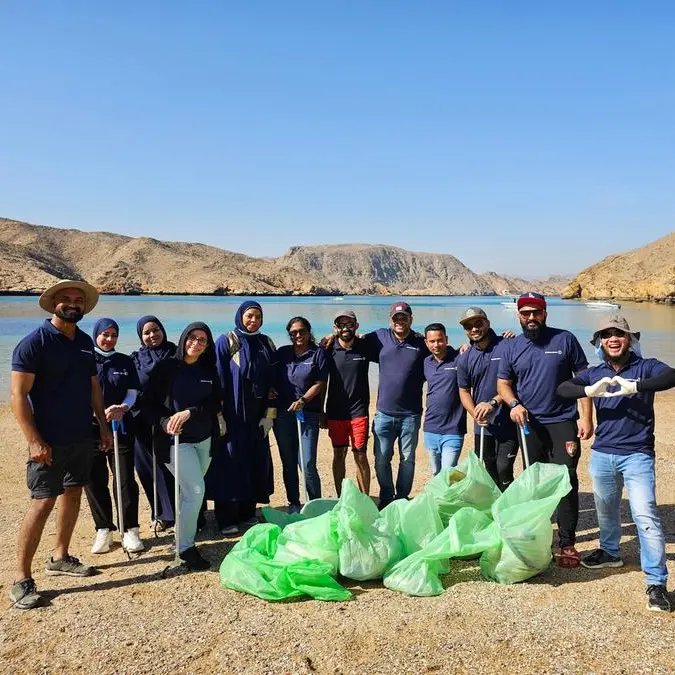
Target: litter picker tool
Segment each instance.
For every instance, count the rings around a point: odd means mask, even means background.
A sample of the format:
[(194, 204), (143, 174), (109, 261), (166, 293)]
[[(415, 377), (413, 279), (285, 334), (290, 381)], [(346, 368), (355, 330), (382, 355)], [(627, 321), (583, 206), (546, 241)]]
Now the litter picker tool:
[(296, 413), (298, 438), (298, 445), (299, 461), (304, 497), (304, 501), (306, 504), (309, 500), (307, 489), (305, 470), (302, 449), (302, 422), (304, 422), (304, 415), (302, 409)]
[(179, 495), (180, 471), (179, 448), (179, 434), (175, 434), (173, 438), (174, 440), (174, 462), (175, 472), (174, 476), (175, 482), (174, 492), (175, 504), (175, 524), (174, 528), (175, 542), (174, 559), (162, 572), (162, 576), (166, 577), (169, 570), (178, 568), (182, 566), (183, 562), (180, 557), (179, 545), (180, 537), (180, 508)]
[(485, 432), (485, 426), (481, 425), (480, 429), (479, 450), (479, 457), (482, 464), (484, 460), (484, 454)]
[(123, 550), (131, 560), (129, 552), (124, 548), (124, 535), (125, 531), (124, 526), (121, 480), (119, 445), (118, 433), (120, 425), (119, 421), (113, 420), (112, 425), (114, 456), (115, 485), (116, 489), (117, 517), (117, 524), (121, 539), (121, 545)]
[(529, 468), (530, 464), (528, 448), (527, 441), (527, 437), (530, 432), (529, 427), (526, 422), (521, 428), (520, 426), (521, 446), (522, 450), (525, 469)]

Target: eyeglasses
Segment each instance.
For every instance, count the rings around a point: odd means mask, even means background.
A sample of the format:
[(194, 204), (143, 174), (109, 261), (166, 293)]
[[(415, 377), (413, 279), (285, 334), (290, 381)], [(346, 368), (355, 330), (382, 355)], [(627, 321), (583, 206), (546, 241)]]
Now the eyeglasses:
[(480, 328), (484, 326), (486, 322), (482, 319), (480, 319), (470, 323), (465, 323), (463, 326), (466, 331), (470, 331), (474, 329), (475, 328)]
[(608, 339), (612, 337), (625, 338), (626, 334), (625, 332), (617, 329), (609, 329), (601, 332), (599, 337), (602, 339)]
[(343, 322), (341, 323), (336, 323), (336, 327), (340, 329), (352, 329), (356, 326), (354, 322)]
[(294, 337), (303, 336), (307, 334), (307, 330), (303, 328), (302, 329), (294, 330), (289, 331), (289, 335), (290, 337)]
[(530, 316), (533, 316), (538, 317), (543, 316), (545, 310), (539, 309), (535, 310), (523, 310), (519, 311), (520, 316), (526, 318)]
[(186, 342), (194, 344), (195, 343), (199, 344), (201, 346), (207, 346), (208, 344), (208, 339), (203, 337), (189, 336), (188, 336), (186, 340)]

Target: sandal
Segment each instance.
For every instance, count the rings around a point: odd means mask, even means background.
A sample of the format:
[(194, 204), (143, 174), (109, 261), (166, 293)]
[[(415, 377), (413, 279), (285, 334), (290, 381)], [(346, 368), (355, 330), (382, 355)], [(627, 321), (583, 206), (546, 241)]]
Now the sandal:
[(558, 566), (562, 568), (574, 568), (579, 567), (581, 560), (580, 554), (573, 545), (566, 547), (561, 547), (560, 552), (556, 557)]

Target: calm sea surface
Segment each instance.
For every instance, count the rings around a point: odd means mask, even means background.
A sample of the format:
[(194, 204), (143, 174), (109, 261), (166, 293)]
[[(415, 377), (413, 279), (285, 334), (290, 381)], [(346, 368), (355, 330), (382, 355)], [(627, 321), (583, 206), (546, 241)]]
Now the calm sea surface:
[[(176, 342), (183, 327), (192, 321), (199, 320), (208, 323), (215, 335), (232, 328), (236, 309), (245, 298), (235, 297), (139, 296), (135, 297), (103, 296), (94, 311), (79, 324), (81, 328), (90, 333), (95, 320), (103, 316), (113, 317), (121, 326), (118, 350), (128, 353), (137, 348), (136, 321), (141, 315), (154, 314), (162, 320), (172, 341)], [(395, 297), (346, 296), (342, 298), (328, 297), (280, 297), (258, 298), (264, 310), (264, 332), (271, 336), (278, 346), (288, 342), (284, 326), (292, 316), (303, 315), (311, 322), (315, 336), (320, 337), (330, 332), (334, 316), (342, 309), (352, 309), (357, 313), (361, 333), (388, 325), (388, 310)], [(508, 298), (455, 296), (451, 297), (408, 297), (404, 299), (413, 307), (415, 328), (421, 331), (426, 324), (436, 320), (446, 324), (452, 345), (456, 346), (465, 339), (457, 320), (467, 306), (481, 306), (486, 310), (493, 326), (498, 332), (508, 328), (520, 333), (515, 308), (502, 305)], [(18, 341), (49, 316), (37, 306), (37, 297), (0, 297), (0, 401), (7, 400), (12, 349)], [(642, 355), (655, 357), (675, 366), (675, 307), (648, 304), (626, 303), (621, 310), (635, 329), (642, 330)], [(548, 325), (570, 330), (579, 338), (591, 362), (596, 362), (589, 339), (600, 319), (609, 315), (611, 310), (586, 307), (583, 303), (550, 298), (549, 303)]]

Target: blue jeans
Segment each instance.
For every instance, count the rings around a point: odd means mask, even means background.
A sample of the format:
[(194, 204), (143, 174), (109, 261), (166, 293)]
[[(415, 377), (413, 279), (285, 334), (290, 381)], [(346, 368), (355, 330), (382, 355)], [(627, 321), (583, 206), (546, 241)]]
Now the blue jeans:
[[(396, 498), (407, 498), (411, 491), (414, 477), (415, 463), (415, 453), (417, 445), (421, 420), (421, 415), (416, 414), (395, 416), (391, 416), (377, 411), (374, 418), (372, 427), (374, 439), (375, 467), (377, 479), (380, 487), (380, 501), (390, 501)], [(400, 462), (396, 484), (396, 495), (394, 489), (391, 464), (394, 452), (394, 445), (397, 440), (398, 444)]]
[[(194, 546), (199, 514), (204, 499), (205, 491), (204, 476), (209, 466), (211, 459), (210, 455), (211, 437), (197, 443), (179, 443), (178, 449), (179, 453), (179, 514), (180, 518), (179, 529), (179, 553)], [(175, 447), (172, 442), (170, 453), (170, 463), (166, 465), (175, 478)]]
[(637, 528), (640, 547), (641, 567), (645, 575), (647, 584), (666, 585), (668, 575), (666, 563), (665, 540), (655, 501), (655, 462), (654, 457), (638, 452), (628, 455), (608, 454), (592, 450), (589, 469), (593, 482), (593, 488), (600, 533), (600, 548), (614, 556), (618, 556), (621, 535), (620, 502), (624, 482), (626, 487), (632, 518)]
[(457, 465), (461, 452), (465, 435), (441, 434), (429, 432), (424, 432), (424, 444), (429, 454), (429, 461), (432, 474), (436, 475), (442, 470), (454, 467)]
[[(297, 419), (295, 413), (278, 411), (278, 416), (274, 422), (274, 431), (282, 463), (284, 483), (289, 504), (300, 505), (299, 480), (298, 474), (299, 458)], [(304, 419), (301, 425), (302, 464), (304, 471), (308, 496), (310, 500), (321, 498), (321, 484), (316, 465), (319, 430), (320, 413), (307, 411), (303, 411)]]

